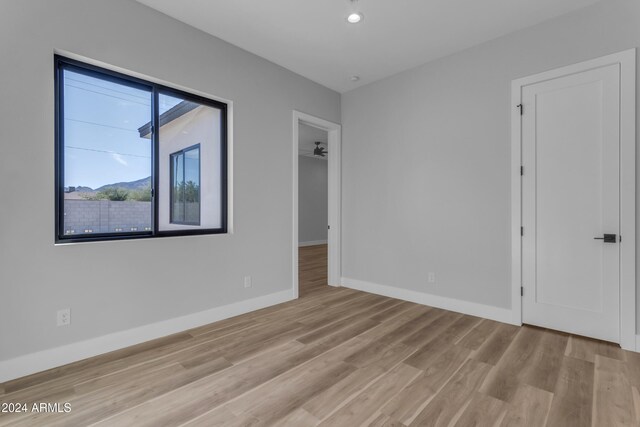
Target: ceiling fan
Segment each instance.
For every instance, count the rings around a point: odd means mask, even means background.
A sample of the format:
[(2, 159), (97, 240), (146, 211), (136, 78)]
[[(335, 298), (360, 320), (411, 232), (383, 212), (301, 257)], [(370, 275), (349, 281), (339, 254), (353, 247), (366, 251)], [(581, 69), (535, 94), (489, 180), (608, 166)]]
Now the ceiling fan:
[(316, 147), (315, 147), (313, 152), (314, 156), (326, 157), (325, 156), (325, 154), (328, 154), (324, 147), (322, 147), (319, 145), (323, 143), (321, 142), (315, 142)]

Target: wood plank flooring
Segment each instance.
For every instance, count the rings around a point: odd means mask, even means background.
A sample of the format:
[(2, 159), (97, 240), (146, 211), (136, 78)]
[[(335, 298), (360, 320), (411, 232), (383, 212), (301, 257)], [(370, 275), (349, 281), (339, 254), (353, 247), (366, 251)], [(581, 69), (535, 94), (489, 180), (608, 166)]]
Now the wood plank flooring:
[(640, 354), (626, 352), (612, 344), (528, 326), (522, 328), (343, 288), (326, 286), (326, 245), (300, 249), (300, 299), (16, 380), (0, 384), (0, 402), (25, 403), (71, 403), (71, 413), (0, 413), (1, 426), (347, 426), (628, 426), (640, 426)]

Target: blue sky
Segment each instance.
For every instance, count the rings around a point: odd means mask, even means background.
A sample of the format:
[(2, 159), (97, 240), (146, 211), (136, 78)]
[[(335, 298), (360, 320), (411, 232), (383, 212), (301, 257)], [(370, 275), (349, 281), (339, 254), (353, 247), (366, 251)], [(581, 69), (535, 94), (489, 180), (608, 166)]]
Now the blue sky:
[[(137, 180), (151, 176), (151, 140), (140, 137), (137, 129), (151, 120), (151, 92), (137, 89), (77, 73), (66, 69), (64, 75), (65, 106), (64, 110), (65, 142), (65, 186), (81, 186), (97, 188), (107, 184)], [(160, 95), (160, 115), (178, 103), (181, 99)]]

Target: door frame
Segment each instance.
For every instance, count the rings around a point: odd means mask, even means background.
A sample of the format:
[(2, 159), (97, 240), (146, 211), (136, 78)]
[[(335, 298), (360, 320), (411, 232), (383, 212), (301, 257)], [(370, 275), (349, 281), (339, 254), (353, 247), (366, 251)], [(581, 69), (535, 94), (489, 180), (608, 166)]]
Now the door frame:
[[(521, 174), (522, 158), (522, 118), (519, 106), (522, 102), (522, 90), (525, 86), (614, 64), (620, 64), (620, 235), (624, 237), (620, 245), (620, 344), (623, 349), (637, 351), (636, 342), (636, 162), (636, 48), (518, 79), (512, 81), (511, 100), (512, 104), (511, 121), (511, 232), (512, 310), (514, 323), (522, 325), (522, 239), (521, 235), (522, 217), (522, 178)], [(528, 106), (524, 105), (525, 112)]]
[(293, 216), (292, 249), (293, 264), (292, 275), (292, 284), (293, 298), (298, 298), (299, 290), (298, 269), (299, 265), (298, 254), (298, 226), (299, 222), (298, 213), (298, 186), (299, 124), (302, 123), (326, 131), (328, 135), (328, 224), (328, 285), (336, 287), (341, 286), (341, 125), (299, 111), (293, 110), (293, 139), (292, 146), (293, 168)]

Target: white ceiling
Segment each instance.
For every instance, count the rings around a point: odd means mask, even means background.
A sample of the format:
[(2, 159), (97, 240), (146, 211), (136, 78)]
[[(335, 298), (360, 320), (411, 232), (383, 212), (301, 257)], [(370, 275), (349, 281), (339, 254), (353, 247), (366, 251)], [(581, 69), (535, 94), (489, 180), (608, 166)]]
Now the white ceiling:
[[(594, 3), (599, 0), (360, 0), (355, 4), (365, 17), (361, 23), (355, 25), (347, 24), (345, 19), (352, 6), (349, 0), (136, 0), (142, 3), (269, 60), (339, 92), (343, 92), (430, 61)], [(351, 75), (358, 75), (362, 78), (355, 83), (350, 80)]]
[(302, 155), (323, 160), (328, 160), (328, 153), (324, 157), (312, 155), (314, 150), (316, 141), (322, 142), (321, 146), (327, 149), (328, 135), (327, 131), (322, 130), (302, 123), (299, 123), (299, 134), (298, 138), (299, 146), (299, 155)]

